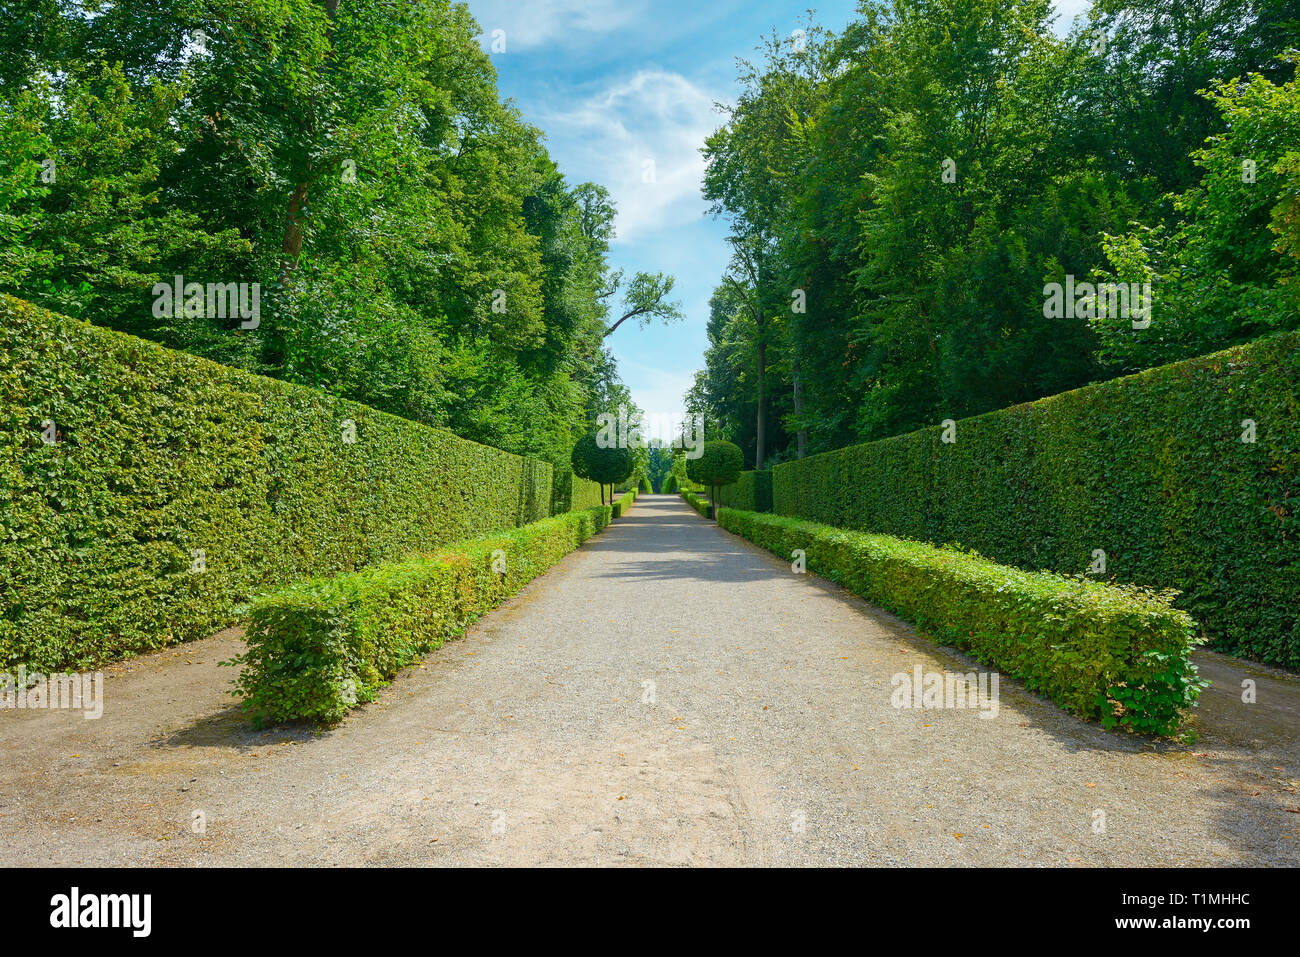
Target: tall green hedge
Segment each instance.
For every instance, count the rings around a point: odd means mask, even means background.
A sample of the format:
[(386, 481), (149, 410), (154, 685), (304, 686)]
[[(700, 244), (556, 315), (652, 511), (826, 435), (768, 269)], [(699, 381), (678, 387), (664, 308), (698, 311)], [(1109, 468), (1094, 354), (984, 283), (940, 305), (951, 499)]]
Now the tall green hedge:
[(970, 548), (1006, 564), (1073, 574), (1099, 568), (1097, 550), (1105, 551), (1105, 572), (1097, 577), (1181, 590), (1177, 603), (1202, 624), (1216, 648), (1293, 668), (1300, 667), (1300, 334), (1290, 333), (955, 423), (948, 443), (943, 425), (776, 466), (773, 477), (774, 511), (826, 524)]
[[(320, 392), (241, 372), (0, 296), (0, 671), (22, 664), (45, 671), (88, 665), (205, 635), (234, 620), (238, 607), (253, 592), (311, 575), (349, 571), (445, 543), (533, 522), (551, 514), (552, 466), (481, 445)], [(54, 422), (58, 440), (47, 445), (42, 434), (44, 421)]]
[(719, 494), (719, 505), (748, 511), (765, 512), (772, 512), (772, 470), (745, 471), (741, 472), (736, 483), (720, 487)]
[(558, 515), (573, 511), (581, 511), (602, 505), (601, 486), (597, 483), (580, 477), (574, 474), (568, 461), (555, 468), (554, 484), (555, 488), (552, 506), (552, 515)]

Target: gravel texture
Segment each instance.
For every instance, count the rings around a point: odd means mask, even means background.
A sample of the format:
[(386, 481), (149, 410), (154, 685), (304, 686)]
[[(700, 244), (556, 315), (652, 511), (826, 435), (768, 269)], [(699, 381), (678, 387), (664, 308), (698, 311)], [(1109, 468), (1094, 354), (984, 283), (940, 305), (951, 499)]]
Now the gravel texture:
[[(0, 711), (0, 864), (320, 865), (493, 864), (550, 865), (1294, 865), (1300, 861), (1300, 682), (1293, 676), (1215, 655), (1200, 655), (1203, 673), (1215, 679), (1194, 724), (1201, 737), (1194, 745), (1160, 743), (1087, 725), (1003, 679), (996, 718), (971, 709), (907, 710), (891, 706), (891, 676), (914, 669), (967, 673), (980, 666), (927, 641), (895, 618), (707, 523), (675, 496), (643, 496), (628, 514), (469, 631), (410, 669), (335, 729), (251, 729), (228, 694), (232, 670), (217, 665), (243, 648), (236, 631), (107, 668), (105, 716), (97, 722), (67, 711)], [(1240, 702), (1244, 678), (1257, 682), (1258, 704)], [(204, 813), (205, 833), (194, 834), (193, 812)]]

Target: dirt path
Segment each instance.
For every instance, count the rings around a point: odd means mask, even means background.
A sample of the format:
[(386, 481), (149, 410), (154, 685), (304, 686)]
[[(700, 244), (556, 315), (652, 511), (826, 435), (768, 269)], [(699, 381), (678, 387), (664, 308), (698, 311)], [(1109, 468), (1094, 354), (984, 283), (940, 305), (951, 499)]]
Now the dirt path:
[[(1031, 864), (1300, 864), (1300, 681), (1209, 654), (1202, 667), (1216, 682), (1199, 715), (1200, 741), (1189, 749), (1101, 731), (1003, 681), (998, 716), (987, 721), (975, 710), (899, 710), (890, 705), (891, 675), (912, 670), (970, 672), (978, 667), (925, 641), (898, 620), (706, 523), (674, 496), (646, 496), (624, 517), (457, 641), (444, 646), (333, 730), (250, 730), (226, 693), (232, 670), (216, 666), (242, 648), (234, 632), (108, 668), (106, 714), (96, 722), (71, 712), (0, 712), (0, 864)], [(1257, 681), (1259, 704), (1239, 701), (1244, 677)], [(192, 831), (193, 812), (204, 812), (205, 834)], [(1105, 811), (1105, 833), (1094, 833), (1095, 811)]]

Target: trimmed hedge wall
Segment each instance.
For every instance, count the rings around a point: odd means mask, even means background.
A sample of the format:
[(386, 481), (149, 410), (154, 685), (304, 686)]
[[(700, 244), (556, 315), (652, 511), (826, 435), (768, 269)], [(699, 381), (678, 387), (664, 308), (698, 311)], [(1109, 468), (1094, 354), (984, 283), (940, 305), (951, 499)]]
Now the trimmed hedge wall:
[(237, 660), (245, 666), (235, 683), (248, 711), (262, 719), (336, 721), (350, 708), (373, 698), (375, 691), (407, 665), (461, 633), (467, 625), (502, 602), (607, 525), (611, 517), (611, 506), (597, 507), (544, 520), (528, 526), (461, 543), (435, 553), (328, 579), (313, 579), (258, 598), (251, 608), (246, 652)]
[(612, 517), (615, 518), (621, 517), (631, 506), (639, 495), (638, 490), (634, 489), (628, 491), (612, 504)]
[(722, 486), (719, 493), (719, 504), (724, 507), (729, 507), (749, 511), (772, 512), (772, 470), (742, 471), (736, 483)]
[[(256, 591), (313, 574), (348, 571), (489, 531), (523, 525), (550, 515), (552, 466), (490, 448), (314, 390), (248, 374), (0, 296), (0, 670), (80, 668), (180, 641), (202, 637), (236, 620), (238, 606)], [(46, 419), (58, 428), (55, 445), (42, 440)]]
[[(941, 442), (941, 426), (777, 465), (773, 477), (775, 512), (833, 525), (971, 548), (1007, 564), (1072, 573), (1088, 571), (1097, 549), (1106, 552), (1104, 577), (1183, 592), (1176, 604), (1193, 615), (1219, 650), (1300, 669), (1300, 334), (1289, 333), (955, 423), (955, 444)], [(1256, 442), (1244, 442), (1248, 427), (1253, 419)]]
[(702, 516), (707, 518), (710, 503), (707, 495), (699, 494), (693, 491), (686, 490), (681, 492), (683, 499)]
[(1164, 597), (1135, 586), (1119, 586), (1042, 572), (1032, 573), (1001, 565), (977, 555), (891, 537), (842, 530), (789, 518), (721, 508), (718, 524), (787, 559), (796, 548), (805, 550), (807, 568), (837, 582), (878, 605), (902, 616), (944, 643), (963, 649), (1078, 715), (1143, 732), (1173, 734), (1203, 686), (1188, 658), (1196, 636), (1191, 616), (1170, 606)]
[(557, 467), (555, 473), (555, 490), (551, 515), (557, 515), (572, 511), (581, 511), (602, 505), (601, 487), (598, 483), (576, 476), (566, 461), (562, 469)]

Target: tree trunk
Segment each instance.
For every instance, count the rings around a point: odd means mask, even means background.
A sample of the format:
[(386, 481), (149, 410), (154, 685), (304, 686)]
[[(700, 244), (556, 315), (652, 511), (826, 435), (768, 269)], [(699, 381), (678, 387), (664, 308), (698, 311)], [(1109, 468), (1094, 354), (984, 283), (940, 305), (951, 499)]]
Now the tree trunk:
[(285, 281), (293, 270), (301, 253), (303, 245), (303, 230), (302, 226), (303, 210), (308, 199), (309, 183), (303, 182), (296, 186), (290, 198), (286, 224), (282, 242), (281, 282)]
[[(283, 236), (280, 279), (281, 283), (285, 283), (296, 266), (304, 244), (303, 225), (303, 212), (307, 204), (309, 191), (313, 179), (311, 161), (307, 165), (308, 175), (304, 181), (297, 183), (289, 201), (287, 219)], [(331, 23), (326, 36), (333, 48), (333, 25), (341, 0), (325, 0), (325, 9)], [(307, 118), (306, 133), (314, 139), (315, 131), (314, 105)]]
[[(756, 446), (755, 469), (762, 469), (766, 451), (766, 343), (760, 338), (757, 349), (757, 386), (758, 396), (757, 403)], [(763, 336), (760, 323), (760, 337)]]
[[(802, 386), (798, 350), (797, 344), (792, 353), (791, 370), (792, 374), (793, 408), (796, 421), (800, 421), (803, 408)], [(797, 457), (801, 459), (805, 456), (807, 443), (807, 429), (801, 426), (797, 430)]]

